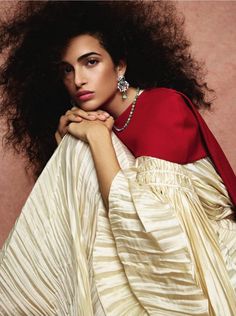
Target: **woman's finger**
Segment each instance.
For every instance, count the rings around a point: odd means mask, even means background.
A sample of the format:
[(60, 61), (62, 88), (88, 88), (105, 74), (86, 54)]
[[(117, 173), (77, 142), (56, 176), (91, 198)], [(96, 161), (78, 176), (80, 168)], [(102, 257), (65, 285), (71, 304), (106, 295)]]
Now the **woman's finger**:
[(95, 116), (96, 118), (96, 119), (104, 121), (109, 117), (110, 117), (110, 114), (106, 112), (101, 110), (96, 110), (98, 111), (94, 111), (86, 112), (89, 114), (89, 118), (91, 116)]
[(73, 113), (71, 113), (66, 116), (66, 120), (67, 124), (65, 125), (68, 125), (68, 123), (73, 122), (80, 122), (84, 119), (82, 117), (77, 115)]
[(72, 109), (67, 111), (66, 114), (66, 115), (72, 117), (69, 115), (72, 115), (83, 118), (84, 119), (91, 120), (95, 120), (97, 118), (95, 114), (95, 112), (87, 112), (81, 109), (75, 108), (73, 109), (72, 107)]
[(70, 109), (73, 111), (74, 110), (80, 109), (78, 107), (74, 106)]
[(73, 122), (81, 122), (83, 119), (79, 116), (75, 116), (75, 115), (71, 113), (71, 114), (61, 116), (59, 122), (58, 128), (57, 130), (59, 134), (63, 137), (67, 132), (67, 128), (70, 123)]
[(91, 120), (96, 120), (96, 119), (104, 121), (109, 117), (110, 117), (110, 114), (102, 110), (92, 111), (85, 111), (76, 107), (71, 108), (73, 109), (68, 110), (65, 114), (65, 116), (71, 119), (73, 114), (75, 118), (76, 117), (80, 117), (84, 119)]
[(107, 119), (104, 123), (110, 131), (112, 130), (114, 123), (114, 118), (111, 116), (108, 118)]
[(103, 115), (108, 118), (109, 116), (110, 118), (110, 114), (107, 112), (102, 110), (98, 110), (96, 111), (99, 115)]
[(72, 112), (77, 115), (82, 116), (84, 118), (88, 117), (95, 116), (99, 119), (102, 117), (100, 116), (108, 118), (111, 115), (107, 112), (102, 110), (90, 111), (85, 111), (77, 107), (74, 106), (69, 110), (67, 112), (68, 115), (71, 111)]

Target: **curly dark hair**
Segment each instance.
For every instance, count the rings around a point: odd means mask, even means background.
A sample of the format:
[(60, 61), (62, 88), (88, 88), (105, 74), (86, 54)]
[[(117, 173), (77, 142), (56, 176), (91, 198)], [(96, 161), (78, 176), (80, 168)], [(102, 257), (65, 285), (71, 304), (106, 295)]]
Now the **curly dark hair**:
[(184, 35), (184, 18), (178, 15), (174, 5), (165, 1), (30, 1), (24, 2), (20, 1), (14, 14), (7, 22), (2, 22), (0, 26), (0, 45), (2, 55), (8, 50), (8, 55), (0, 70), (0, 81), (3, 91), (3, 96), (0, 113), (6, 115), (9, 129), (6, 135), (6, 143), (13, 144), (14, 148), (20, 152), (24, 152), (35, 167), (35, 175), (39, 174), (56, 147), (54, 135), (60, 117), (70, 106), (70, 100), (61, 80), (58, 68), (62, 52), (71, 38), (81, 34), (89, 34), (98, 38), (101, 44), (110, 54), (115, 65), (122, 59), (127, 61), (127, 68), (126, 77), (131, 86), (146, 89), (156, 87), (169, 87), (180, 91), (187, 95), (194, 103), (197, 108), (209, 108), (211, 103), (206, 100), (206, 93), (210, 91), (205, 82), (201, 65), (193, 59), (189, 51), (190, 43)]

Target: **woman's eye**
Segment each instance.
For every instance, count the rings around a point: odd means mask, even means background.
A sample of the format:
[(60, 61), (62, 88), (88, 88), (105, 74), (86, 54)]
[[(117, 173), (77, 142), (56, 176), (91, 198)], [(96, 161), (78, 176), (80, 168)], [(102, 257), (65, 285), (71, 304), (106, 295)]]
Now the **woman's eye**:
[(98, 60), (94, 59), (90, 59), (87, 61), (87, 65), (90, 66), (95, 66), (98, 62)]
[(60, 65), (59, 70), (59, 71), (61, 78), (64, 78), (71, 77), (71, 73), (72, 75), (74, 70), (72, 66), (68, 64), (69, 65), (63, 64), (65, 65)]
[(67, 66), (64, 66), (64, 73), (67, 74), (68, 74), (73, 71), (73, 67), (69, 65), (65, 65)]

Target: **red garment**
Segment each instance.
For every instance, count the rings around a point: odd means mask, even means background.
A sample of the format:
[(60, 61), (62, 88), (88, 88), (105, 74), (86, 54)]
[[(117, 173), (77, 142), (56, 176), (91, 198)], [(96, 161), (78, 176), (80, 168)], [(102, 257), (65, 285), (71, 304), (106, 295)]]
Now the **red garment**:
[[(155, 88), (143, 92), (138, 98), (133, 116), (127, 128), (120, 132), (115, 132), (120, 139), (129, 149), (135, 157), (145, 156), (149, 156), (181, 164), (191, 163), (207, 156), (210, 157), (223, 181), (235, 206), (236, 204), (236, 177), (228, 161), (216, 140), (199, 113), (188, 98), (183, 94), (171, 89), (163, 88)], [(130, 112), (130, 105), (115, 121), (116, 127), (122, 127), (126, 122)]]

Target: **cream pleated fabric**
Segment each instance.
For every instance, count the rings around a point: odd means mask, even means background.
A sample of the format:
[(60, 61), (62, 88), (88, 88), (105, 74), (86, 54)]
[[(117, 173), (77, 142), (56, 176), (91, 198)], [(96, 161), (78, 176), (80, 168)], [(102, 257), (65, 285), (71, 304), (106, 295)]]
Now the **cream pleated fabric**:
[(109, 197), (109, 214), (105, 209), (100, 195), (92, 158), (87, 145), (69, 136), (65, 137), (39, 178), (0, 254), (0, 316), (42, 315), (113, 316), (137, 316), (148, 315), (173, 316), (189, 315), (236, 316), (236, 224), (226, 217), (232, 213), (230, 200), (220, 178), (216, 173), (209, 159), (203, 159), (188, 165), (180, 165), (149, 157), (141, 157), (135, 160), (123, 144), (113, 135), (113, 142), (122, 169), (113, 181)]

